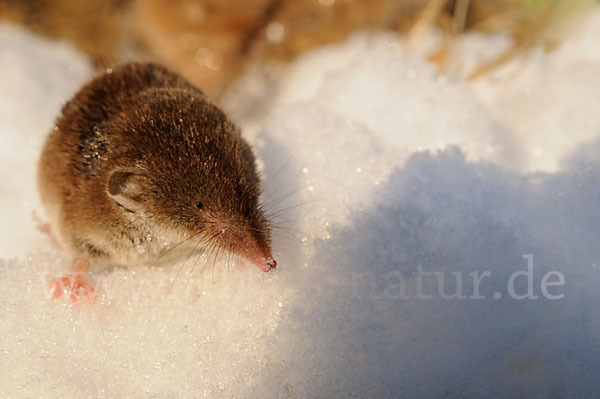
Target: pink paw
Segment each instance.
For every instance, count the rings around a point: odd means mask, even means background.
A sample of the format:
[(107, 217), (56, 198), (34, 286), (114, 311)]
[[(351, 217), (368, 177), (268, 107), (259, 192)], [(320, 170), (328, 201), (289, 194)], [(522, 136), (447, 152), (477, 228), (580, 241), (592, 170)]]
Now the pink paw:
[(73, 303), (78, 301), (82, 297), (86, 297), (92, 302), (95, 298), (95, 289), (88, 279), (87, 273), (83, 272), (74, 272), (64, 277), (54, 279), (50, 285), (50, 290), (53, 291), (53, 298), (58, 298), (64, 295)]

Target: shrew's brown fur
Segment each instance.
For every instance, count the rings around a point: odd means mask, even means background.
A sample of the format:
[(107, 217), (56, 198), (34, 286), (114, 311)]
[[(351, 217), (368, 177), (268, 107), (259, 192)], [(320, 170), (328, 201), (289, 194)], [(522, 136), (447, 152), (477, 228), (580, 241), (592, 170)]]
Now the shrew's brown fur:
[(40, 194), (54, 231), (73, 262), (85, 261), (92, 265), (105, 264), (127, 264), (150, 260), (161, 255), (166, 248), (160, 243), (177, 243), (198, 234), (196, 243), (211, 243), (244, 256), (266, 270), (275, 266), (271, 256), (269, 225), (258, 203), (260, 189), (252, 150), (223, 112), (207, 100), (201, 91), (182, 78), (159, 65), (131, 63), (118, 67), (97, 77), (83, 87), (63, 108), (60, 116), (44, 147), (38, 170), (38, 179)]

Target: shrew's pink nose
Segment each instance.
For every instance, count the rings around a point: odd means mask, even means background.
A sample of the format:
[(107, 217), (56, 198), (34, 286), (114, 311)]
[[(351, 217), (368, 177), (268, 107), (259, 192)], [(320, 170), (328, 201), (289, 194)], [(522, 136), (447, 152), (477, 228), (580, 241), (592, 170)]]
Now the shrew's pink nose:
[(263, 269), (266, 273), (267, 272), (272, 269), (276, 269), (277, 265), (277, 263), (275, 259), (271, 257), (270, 257), (265, 260), (264, 265), (265, 265)]
[(272, 256), (267, 258), (261, 258), (258, 260), (254, 262), (263, 272), (268, 272), (273, 269), (277, 268), (277, 263), (275, 259), (274, 260)]

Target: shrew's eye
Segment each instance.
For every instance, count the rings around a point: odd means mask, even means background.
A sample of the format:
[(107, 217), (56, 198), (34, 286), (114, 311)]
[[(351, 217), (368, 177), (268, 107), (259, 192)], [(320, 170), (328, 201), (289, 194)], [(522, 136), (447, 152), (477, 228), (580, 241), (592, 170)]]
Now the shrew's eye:
[(201, 202), (196, 202), (196, 206), (198, 209), (202, 209), (203, 207), (203, 203)]

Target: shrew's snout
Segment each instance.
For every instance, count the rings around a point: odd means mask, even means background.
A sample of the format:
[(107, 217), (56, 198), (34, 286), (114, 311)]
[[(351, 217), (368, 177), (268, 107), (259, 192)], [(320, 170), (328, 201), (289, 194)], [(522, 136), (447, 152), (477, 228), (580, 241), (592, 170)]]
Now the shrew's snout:
[(219, 240), (223, 246), (233, 252), (242, 256), (265, 272), (267, 272), (277, 267), (277, 261), (272, 257), (269, 241), (269, 230), (262, 230), (240, 227), (240, 224), (228, 222), (226, 218), (216, 217), (210, 220), (209, 234)]

